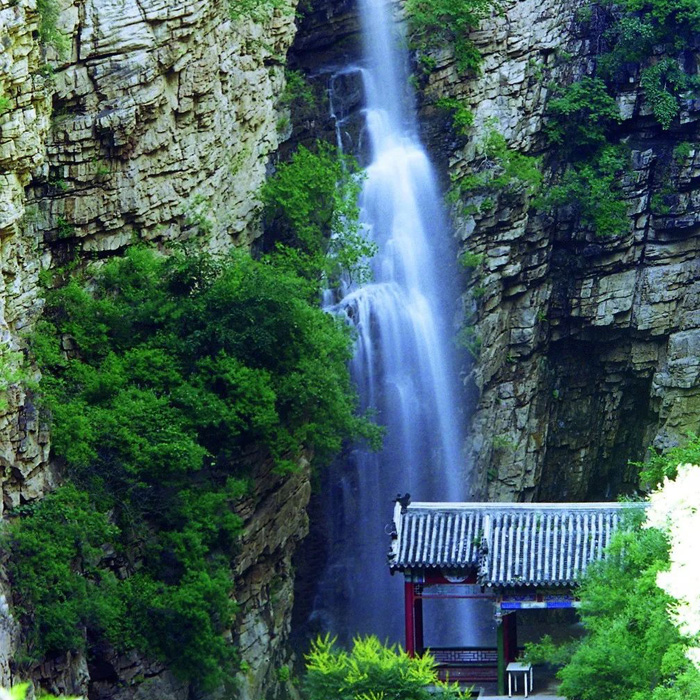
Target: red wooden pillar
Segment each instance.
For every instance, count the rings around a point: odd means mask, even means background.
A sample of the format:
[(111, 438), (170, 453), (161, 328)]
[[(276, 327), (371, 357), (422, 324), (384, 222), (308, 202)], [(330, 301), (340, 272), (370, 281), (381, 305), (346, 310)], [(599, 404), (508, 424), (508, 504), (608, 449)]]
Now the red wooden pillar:
[(516, 613), (513, 612), (503, 616), (503, 621), (504, 651), (505, 663), (506, 665), (517, 658), (517, 628)]
[(416, 647), (416, 640), (415, 633), (416, 629), (415, 622), (415, 583), (406, 581), (404, 590), (405, 600), (405, 641), (407, 654), (411, 657), (415, 657)]
[(414, 607), (415, 613), (415, 644), (417, 653), (422, 654), (425, 648), (424, 642), (423, 625), (423, 599), (419, 597), (415, 599)]

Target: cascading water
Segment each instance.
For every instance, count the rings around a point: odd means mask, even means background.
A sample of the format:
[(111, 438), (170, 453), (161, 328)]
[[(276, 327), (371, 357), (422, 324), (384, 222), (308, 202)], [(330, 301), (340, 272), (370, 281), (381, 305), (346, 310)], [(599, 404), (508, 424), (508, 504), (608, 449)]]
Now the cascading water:
[[(386, 559), (389, 541), (384, 529), (392, 514), (392, 501), (398, 492), (410, 491), (413, 500), (465, 500), (468, 478), (463, 464), (459, 380), (451, 357), (452, 335), (449, 322), (453, 255), (449, 254), (449, 233), (431, 164), (418, 138), (413, 107), (407, 88), (407, 74), (393, 34), (396, 28), (387, 0), (359, 0), (366, 47), (362, 72), (366, 96), (366, 132), (370, 140), (371, 156), (361, 197), (362, 220), (369, 238), (377, 244), (378, 253), (372, 261), (373, 279), (370, 284), (349, 289), (332, 310), (349, 316), (358, 334), (352, 370), (364, 408), (374, 410), (386, 433), (383, 450), (378, 455), (356, 449), (345, 462), (336, 464), (326, 476), (326, 518), (330, 548), (328, 565), (320, 585), (314, 613), (320, 624), (346, 642), (356, 634), (373, 634), (395, 642), (403, 639), (402, 580), (389, 577)], [(441, 643), (458, 643), (441, 635)]]

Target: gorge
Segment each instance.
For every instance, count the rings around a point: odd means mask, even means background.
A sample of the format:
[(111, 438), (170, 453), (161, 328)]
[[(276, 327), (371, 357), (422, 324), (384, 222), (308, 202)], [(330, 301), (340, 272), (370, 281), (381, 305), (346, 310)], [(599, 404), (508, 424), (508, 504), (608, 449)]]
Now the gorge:
[[(451, 433), (466, 435), (462, 469), (473, 471), (473, 487), (454, 484), (459, 497), (489, 500), (605, 500), (636, 489), (636, 471), (627, 462), (642, 459), (650, 445), (664, 449), (698, 427), (699, 372), (698, 259), (700, 156), (697, 148), (700, 105), (692, 95), (678, 98), (679, 112), (665, 129), (656, 116), (641, 71), (654, 56), (627, 61), (612, 93), (620, 115), (606, 137), (629, 148), (629, 169), (617, 176), (629, 220), (625, 231), (601, 238), (574, 206), (542, 207), (514, 155), (537, 159), (545, 191), (557, 187), (569, 157), (548, 137), (552, 103), (564, 87), (594, 74), (616, 16), (607, 7), (579, 2), (508, 0), (501, 11), (485, 18), (469, 37), (482, 57), (479, 71), (462, 70), (448, 40), (411, 53), (419, 125), (401, 134), (421, 134), (443, 190), (453, 187), (451, 213), (463, 274), (453, 291), (439, 268), (438, 286), (446, 310), (461, 305), (455, 323), (449, 312), (440, 333), (462, 339), (460, 377), (474, 411), (461, 413), (445, 389), (439, 392)], [(351, 0), (306, 3), (297, 19), (295, 1), (259, 3), (260, 14), (231, 16), (226, 4), (202, 0), (183, 6), (169, 1), (81, 0), (60, 2), (57, 26), (68, 44), (63, 54), (40, 37), (41, 17), (33, 0), (0, 0), (0, 97), (4, 98), (0, 123), (1, 355), (11, 366), (43, 309), (40, 271), (105, 261), (139, 240), (157, 243), (194, 238), (212, 252), (261, 245), (259, 188), (279, 160), (319, 137), (335, 143), (335, 125), (323, 100), (331, 80), (346, 83), (342, 106), (346, 139), (361, 143), (363, 93), (358, 72), (338, 74), (338, 68), (361, 63), (359, 9)], [(292, 591), (296, 578), (298, 627), (313, 613), (309, 582), (328, 561), (319, 501), (306, 468), (286, 477), (262, 461), (253, 469), (252, 488), (235, 508), (243, 521), (240, 549), (232, 567), (239, 610), (230, 636), (241, 658), (236, 695), (246, 698), (279, 697), (294, 691), (280, 670), (291, 666)], [(37, 408), (36, 389), (8, 380), (0, 424), (3, 512), (37, 500), (58, 485), (61, 467), (49, 459), (50, 433)], [(33, 678), (51, 692), (86, 693), (91, 697), (188, 697), (194, 690), (160, 663), (131, 653), (92, 660), (79, 652), (50, 657), (30, 670)], [(0, 669), (3, 683), (9, 683), (20, 632), (6, 604), (0, 610)], [(282, 99), (286, 68), (302, 73), (319, 97), (317, 108), (298, 109)], [(689, 75), (697, 74), (697, 31), (677, 59)], [(377, 528), (381, 539), (392, 507), (381, 502)], [(387, 494), (421, 489), (404, 479)], [(308, 529), (307, 504), (311, 498), (312, 533), (302, 545)], [(11, 601), (9, 581), (2, 575), (3, 596)], [(486, 143), (493, 130), (506, 144)], [(395, 2), (398, 17), (406, 13), (405, 3)], [(421, 255), (419, 277), (430, 271)], [(491, 183), (509, 172), (504, 185)], [(356, 291), (340, 304), (349, 307)]]

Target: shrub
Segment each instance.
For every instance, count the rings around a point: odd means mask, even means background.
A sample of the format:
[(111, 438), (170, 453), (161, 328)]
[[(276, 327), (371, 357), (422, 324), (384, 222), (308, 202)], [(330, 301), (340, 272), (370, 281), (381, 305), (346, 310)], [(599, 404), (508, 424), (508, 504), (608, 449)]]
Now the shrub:
[(366, 261), (376, 252), (376, 246), (366, 239), (359, 223), (358, 197), (361, 189), (361, 179), (356, 161), (323, 142), (318, 142), (314, 151), (301, 145), (289, 161), (278, 166), (277, 171), (264, 185), (261, 194), (265, 209), (266, 228), (273, 231), (276, 240), (274, 264), (313, 281), (313, 290), (320, 284), (334, 283), (345, 273), (358, 281), (365, 281), (370, 274)]
[(695, 150), (694, 144), (684, 141), (676, 145), (673, 150), (673, 159), (678, 165), (682, 165), (691, 155)]
[(3, 95), (0, 89), (0, 116), (9, 110), (12, 106), (12, 101), (7, 97)]
[[(490, 129), (477, 147), (483, 156), (476, 171), (459, 179), (456, 183), (459, 192), (466, 194), (494, 194), (499, 192), (534, 195), (540, 188), (542, 177), (539, 158), (523, 154), (509, 147), (504, 136), (495, 129)], [(484, 210), (489, 209), (490, 200), (485, 200), (480, 207)]]
[(623, 0), (622, 5), (630, 12), (640, 13), (644, 17), (649, 18), (658, 29), (660, 33), (666, 31), (676, 35), (681, 34), (684, 38), (693, 32), (700, 31), (700, 8), (695, 0)]
[[(273, 460), (280, 473), (295, 468), (303, 452), (314, 456), (315, 463), (325, 463), (339, 450), (345, 438), (361, 435), (376, 441), (379, 430), (357, 414), (347, 366), (351, 340), (347, 327), (309, 302), (309, 282), (241, 253), (221, 258), (184, 248), (165, 258), (146, 248), (132, 248), (124, 258), (105, 263), (88, 286), (75, 279), (48, 294), (45, 315), (31, 343), (42, 374), (42, 410), (53, 424), (53, 457), (61, 461), (72, 484), (17, 514), (9, 540), (16, 603), (28, 631), (27, 652), (34, 660), (48, 652), (82, 648), (96, 635), (103, 635), (120, 649), (134, 648), (168, 662), (175, 672), (210, 689), (224, 677), (234, 654), (223, 636), (234, 613), (230, 565), (241, 523), (234, 506), (246, 489), (249, 455)], [(103, 562), (103, 545), (132, 576), (118, 581)]]
[(605, 83), (599, 78), (584, 77), (579, 81), (569, 85), (561, 96), (550, 100), (547, 107), (550, 118), (546, 128), (549, 139), (554, 144), (563, 146), (568, 152), (587, 152), (601, 147), (606, 144), (613, 126), (621, 121), (620, 113), (614, 98), (608, 94)]
[(334, 645), (334, 641), (328, 637), (314, 641), (306, 660), (306, 675), (304, 685), (309, 700), (367, 700), (371, 698), (386, 700), (456, 700), (470, 697), (469, 691), (460, 692), (457, 685), (451, 686), (439, 682), (433, 658), (428, 654), (413, 659), (397, 646), (385, 647), (374, 637), (358, 638), (354, 640), (353, 647), (349, 653), (339, 649)]
[[(684, 656), (685, 642), (672, 623), (667, 611), (672, 599), (656, 584), (658, 574), (669, 566), (669, 545), (667, 539), (660, 531), (642, 526), (644, 513), (632, 514), (626, 528), (615, 533), (606, 551), (606, 559), (590, 564), (581, 585), (579, 596), (581, 600), (580, 616), (586, 631), (586, 637), (557, 647), (546, 637), (538, 644), (526, 644), (526, 658), (533, 663), (547, 662), (565, 666), (557, 674), (562, 682), (558, 692), (574, 700), (594, 700), (602, 697), (623, 700), (682, 700), (685, 687), (697, 688), (700, 676)], [(630, 665), (634, 665), (635, 673), (629, 674)]]
[(481, 57), (469, 38), (469, 33), (478, 26), (483, 19), (489, 15), (498, 4), (496, 0), (472, 0), (468, 3), (461, 0), (407, 0), (406, 7), (415, 45), (422, 51), (442, 47), (446, 42), (453, 47), (458, 70), (476, 70), (480, 66)]
[(550, 188), (546, 194), (537, 202), (537, 206), (549, 212), (555, 212), (564, 207), (568, 208), (579, 224), (593, 231), (595, 235), (603, 238), (622, 235), (629, 230), (629, 220), (627, 204), (622, 197), (620, 182), (621, 176), (627, 171), (629, 157), (625, 149), (610, 146), (604, 149), (592, 160), (568, 166), (558, 184)]
[(12, 350), (10, 345), (5, 342), (0, 343), (0, 411), (6, 410), (8, 406), (8, 389), (14, 385), (32, 385), (30, 373), (23, 355), (20, 351)]
[[(677, 678), (690, 669), (683, 655), (683, 643), (667, 613), (669, 598), (656, 584), (657, 574), (668, 566), (668, 541), (658, 530), (637, 528), (631, 531), (616, 534), (608, 550), (608, 558), (603, 562), (591, 566), (581, 589), (581, 618), (589, 635), (576, 647), (570, 662), (558, 673), (562, 683), (559, 690), (564, 696), (584, 700), (594, 700), (601, 697), (628, 699), (659, 697), (653, 692), (655, 688), (671, 687)], [(628, 672), (632, 664), (635, 669), (634, 674)]]
[(599, 60), (599, 74), (607, 80), (618, 80), (617, 73), (627, 64), (646, 64), (661, 48), (668, 55), (664, 58), (653, 62), (642, 69), (641, 83), (654, 115), (664, 129), (668, 129), (680, 110), (679, 101), (685, 93), (694, 89), (691, 79), (681, 68), (673, 56), (693, 46), (694, 36), (700, 27), (700, 9), (694, 0), (625, 0), (620, 4), (623, 12), (607, 31), (605, 35), (610, 48)]
[[(466, 349), (474, 359), (478, 359), (481, 352), (482, 342), (482, 338), (474, 325), (462, 325), (458, 331), (455, 338), (455, 343), (457, 347)], [(477, 299), (479, 295), (473, 292), (474, 295)]]
[(463, 136), (468, 135), (470, 129), (473, 125), (474, 119), (473, 113), (468, 109), (458, 100), (454, 98), (441, 98), (436, 101), (435, 105), (437, 108), (445, 110), (451, 113), (453, 127), (456, 133)]
[(653, 65), (644, 69), (641, 76), (641, 84), (644, 89), (646, 98), (650, 105), (654, 115), (664, 129), (668, 129), (680, 110), (678, 99), (679, 94), (688, 88), (688, 78), (681, 70), (677, 62), (670, 58), (664, 58)]
[(57, 24), (60, 13), (60, 6), (58, 0), (37, 0), (36, 7), (39, 14), (39, 26), (38, 28), (39, 38), (42, 44), (52, 46), (61, 57), (66, 54), (70, 47), (70, 39), (58, 29)]
[(486, 257), (484, 253), (476, 253), (469, 251), (465, 251), (460, 255), (459, 260), (460, 264), (464, 267), (473, 270), (481, 267)]
[(654, 44), (657, 39), (657, 35), (653, 25), (647, 17), (635, 15), (624, 15), (604, 32), (604, 37), (610, 49), (599, 58), (597, 67), (599, 75), (606, 80), (617, 80), (618, 72), (627, 64), (641, 62), (652, 54)]
[(285, 88), (280, 101), (283, 106), (297, 106), (302, 109), (307, 110), (315, 110), (317, 103), (316, 97), (312, 88), (307, 81), (303, 73), (298, 70), (285, 70)]
[(652, 447), (648, 458), (644, 463), (635, 462), (631, 463), (640, 469), (640, 479), (642, 486), (648, 489), (658, 487), (667, 477), (672, 480), (676, 478), (679, 464), (700, 464), (700, 436), (690, 433), (681, 444), (662, 452)]
[(98, 566), (104, 556), (102, 545), (113, 541), (118, 531), (102, 512), (95, 510), (86, 493), (68, 485), (59, 489), (36, 504), (22, 507), (11, 521), (4, 535), (4, 542), (11, 554), (6, 566), (16, 597), (16, 611), (25, 623), (30, 622), (26, 628), (25, 644), (31, 658), (41, 658), (50, 652), (79, 649), (85, 645), (85, 630), (112, 634), (121, 611), (118, 598), (114, 594), (116, 580), (111, 572)]
[(542, 176), (540, 169), (540, 162), (538, 158), (520, 153), (514, 149), (509, 147), (504, 136), (493, 128), (488, 134), (484, 142), (484, 152), (487, 158), (496, 164), (496, 171), (490, 182), (490, 187), (497, 190), (502, 189), (513, 191), (524, 191), (530, 194), (534, 194), (538, 191), (541, 184)]
[(273, 13), (279, 11), (290, 13), (292, 12), (290, 5), (289, 0), (229, 0), (229, 12), (231, 17), (234, 21), (238, 21), (242, 19), (250, 19), (256, 22), (262, 22), (270, 18)]

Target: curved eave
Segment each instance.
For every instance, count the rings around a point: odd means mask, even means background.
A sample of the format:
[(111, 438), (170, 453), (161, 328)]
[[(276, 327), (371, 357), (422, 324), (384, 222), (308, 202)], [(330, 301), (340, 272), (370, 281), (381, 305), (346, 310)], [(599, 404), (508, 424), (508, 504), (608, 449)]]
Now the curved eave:
[(449, 571), (451, 575), (454, 572), (464, 572), (464, 577), (478, 569), (478, 565), (474, 564), (469, 567), (457, 566), (449, 562), (437, 563), (390, 563), (389, 568), (391, 572), (403, 571), (424, 571), (428, 570), (435, 571)]
[(550, 581), (543, 580), (539, 581), (512, 581), (504, 582), (500, 581), (496, 582), (479, 582), (484, 587), (498, 589), (507, 589), (528, 587), (529, 588), (571, 588), (579, 585), (577, 580), (567, 581)]

